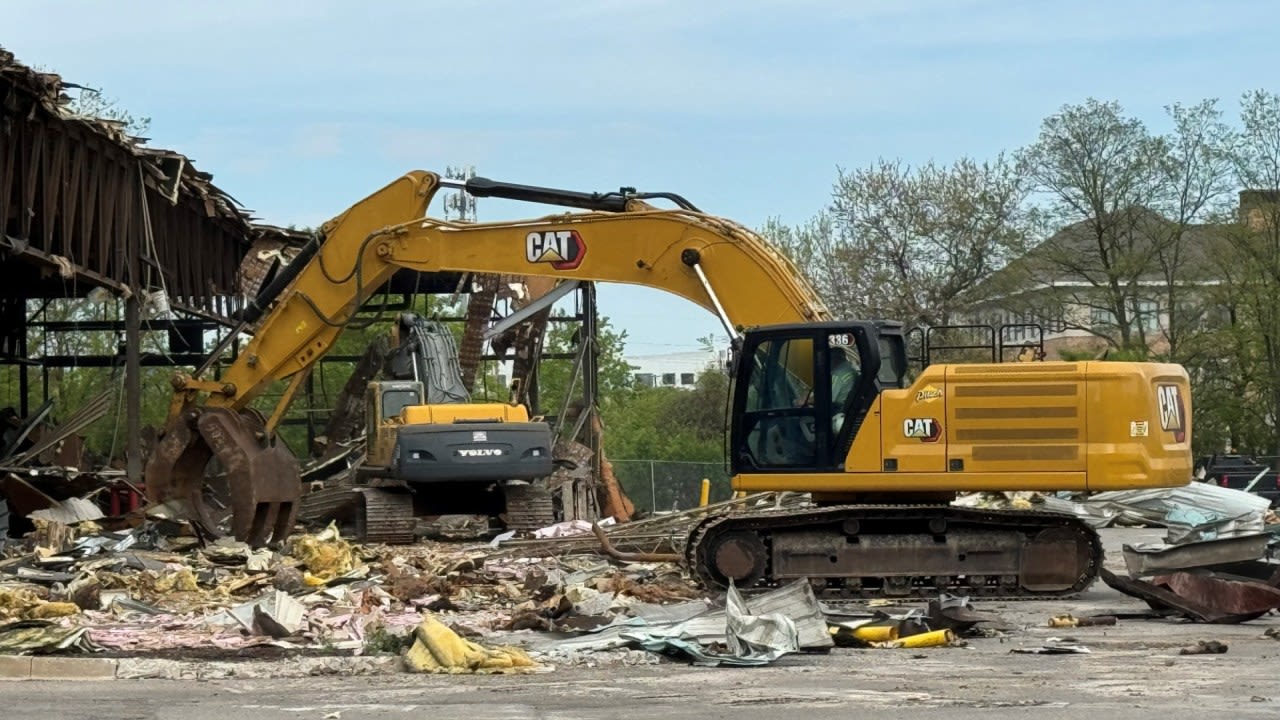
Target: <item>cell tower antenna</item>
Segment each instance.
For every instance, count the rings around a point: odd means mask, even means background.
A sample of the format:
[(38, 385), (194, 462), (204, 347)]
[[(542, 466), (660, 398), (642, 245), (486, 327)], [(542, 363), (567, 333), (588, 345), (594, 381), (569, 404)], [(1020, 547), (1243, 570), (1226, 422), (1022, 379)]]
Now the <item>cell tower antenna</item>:
[[(477, 217), (476, 208), (476, 198), (463, 190), (456, 190), (444, 196), (444, 219), (460, 222), (475, 222)], [(464, 182), (476, 176), (474, 165), (461, 167), (447, 166), (443, 174), (445, 178)]]

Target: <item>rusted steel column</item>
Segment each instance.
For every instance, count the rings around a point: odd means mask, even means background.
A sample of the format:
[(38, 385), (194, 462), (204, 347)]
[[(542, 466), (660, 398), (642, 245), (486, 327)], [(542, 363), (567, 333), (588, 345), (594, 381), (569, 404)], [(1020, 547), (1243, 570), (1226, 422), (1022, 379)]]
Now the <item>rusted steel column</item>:
[(141, 365), (140, 361), (141, 319), (139, 290), (134, 290), (125, 302), (126, 338), (125, 397), (126, 395), (127, 441), (126, 449), (127, 457), (126, 471), (129, 481), (136, 486), (142, 482), (141, 431), (141, 386), (140, 377)]
[(587, 345), (582, 368), (583, 376), (583, 401), (586, 411), (590, 417), (586, 444), (594, 451), (595, 476), (599, 478), (603, 468), (601, 461), (602, 427), (599, 422), (598, 387), (598, 323), (599, 319), (596, 298), (596, 288), (594, 282), (587, 282), (582, 284), (582, 307), (581, 342)]
[(145, 288), (140, 272), (143, 231), (148, 211), (146, 189), (142, 186), (136, 199), (129, 194), (122, 194), (129, 202), (121, 211), (121, 215), (137, 213), (140, 222), (133, 223), (134, 231), (124, 233), (120, 240), (125, 249), (126, 285), (129, 291), (125, 301), (125, 326), (126, 356), (125, 360), (126, 470), (129, 482), (139, 487), (143, 479), (143, 464), (141, 454), (141, 367), (140, 356), (141, 334), (141, 305)]
[(492, 315), (497, 293), (498, 276), (477, 274), (472, 277), (472, 283), (481, 286), (480, 290), (471, 292), (468, 298), (466, 319), (463, 336), (459, 344), (459, 361), (463, 383), (468, 391), (474, 391), (476, 379), (481, 365), (484, 341), (483, 332)]
[(20, 319), (20, 325), (16, 330), (16, 344), (15, 353), (22, 361), (19, 365), (19, 386), (20, 404), (19, 411), (22, 418), (29, 418), (30, 406), (29, 400), (30, 388), (29, 367), (27, 361), (29, 357), (28, 336), (29, 331), (28, 322), (28, 303), (25, 298), (15, 298), (10, 301), (19, 304), (18, 311), (14, 313), (14, 319)]

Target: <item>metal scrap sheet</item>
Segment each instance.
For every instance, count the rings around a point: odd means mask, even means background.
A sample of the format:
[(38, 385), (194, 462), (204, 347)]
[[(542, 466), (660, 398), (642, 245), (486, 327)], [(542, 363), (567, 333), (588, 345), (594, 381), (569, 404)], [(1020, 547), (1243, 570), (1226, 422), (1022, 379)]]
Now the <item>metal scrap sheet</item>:
[(1271, 501), (1254, 494), (1201, 482), (1193, 482), (1183, 487), (1102, 492), (1092, 496), (1084, 505), (1091, 508), (1114, 512), (1116, 517), (1168, 527), (1167, 541), (1175, 544), (1264, 532), (1264, 517)]
[(1257, 533), (1190, 542), (1176, 545), (1146, 543), (1138, 544), (1125, 544), (1122, 549), (1129, 575), (1135, 578), (1159, 574), (1165, 572), (1256, 560), (1264, 557), (1269, 542), (1272, 536), (1268, 533)]
[(73, 497), (59, 502), (55, 506), (35, 511), (28, 515), (29, 519), (54, 522), (66, 525), (71, 525), (85, 521), (101, 519), (105, 516), (95, 503), (83, 498)]
[[(640, 618), (633, 618), (584, 637), (545, 642), (545, 646), (562, 650), (599, 651), (628, 647), (642, 636), (650, 638), (679, 638), (705, 646), (713, 644), (728, 644), (728, 621), (726, 609), (706, 612), (683, 621), (651, 624)], [(822, 649), (834, 646), (825, 618), (809, 583), (802, 580), (757, 596), (744, 598), (746, 609), (752, 615), (778, 614), (790, 618), (796, 627), (798, 648), (803, 649)]]
[(709, 666), (731, 665), (736, 666), (754, 666), (770, 664), (782, 656), (800, 651), (800, 640), (795, 621), (782, 612), (760, 613), (750, 610), (737, 589), (731, 585), (727, 594), (725, 611), (719, 614), (723, 623), (723, 641), (700, 641), (685, 631), (661, 630), (654, 628), (641, 628), (620, 632), (620, 638), (634, 642), (649, 651), (682, 654), (690, 658), (694, 664)]

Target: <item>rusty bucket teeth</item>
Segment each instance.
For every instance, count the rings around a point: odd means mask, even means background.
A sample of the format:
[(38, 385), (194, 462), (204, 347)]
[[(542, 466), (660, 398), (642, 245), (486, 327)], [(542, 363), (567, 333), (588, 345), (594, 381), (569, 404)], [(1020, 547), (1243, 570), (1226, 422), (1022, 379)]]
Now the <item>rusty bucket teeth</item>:
[[(301, 495), (301, 478), (297, 460), (287, 448), (267, 436), (260, 416), (249, 411), (237, 412), (224, 408), (207, 408), (178, 416), (169, 422), (145, 471), (149, 491), (157, 502), (176, 501), (179, 510), (206, 532), (215, 536), (230, 535), (255, 547), (283, 542), (294, 524)], [(227, 513), (210, 504), (206, 471), (210, 459), (216, 459), (225, 473)]]

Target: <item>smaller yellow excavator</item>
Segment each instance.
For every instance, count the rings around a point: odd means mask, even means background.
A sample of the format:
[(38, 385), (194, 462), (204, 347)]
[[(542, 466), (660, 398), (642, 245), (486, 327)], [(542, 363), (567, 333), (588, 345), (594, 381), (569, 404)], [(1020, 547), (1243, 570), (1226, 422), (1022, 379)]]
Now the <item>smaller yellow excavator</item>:
[(542, 481), (553, 472), (553, 432), (549, 423), (529, 416), (528, 408), (517, 403), (473, 402), (461, 376), (455, 339), (446, 324), (403, 312), (393, 332), (395, 348), (387, 363), (385, 378), (368, 383), (366, 394), (366, 457), (355, 473), (360, 482), (355, 516), (358, 536), (364, 541), (397, 544), (413, 541), (415, 516), (470, 514), (504, 517), (508, 528), (529, 531), (555, 522), (551, 496)]

